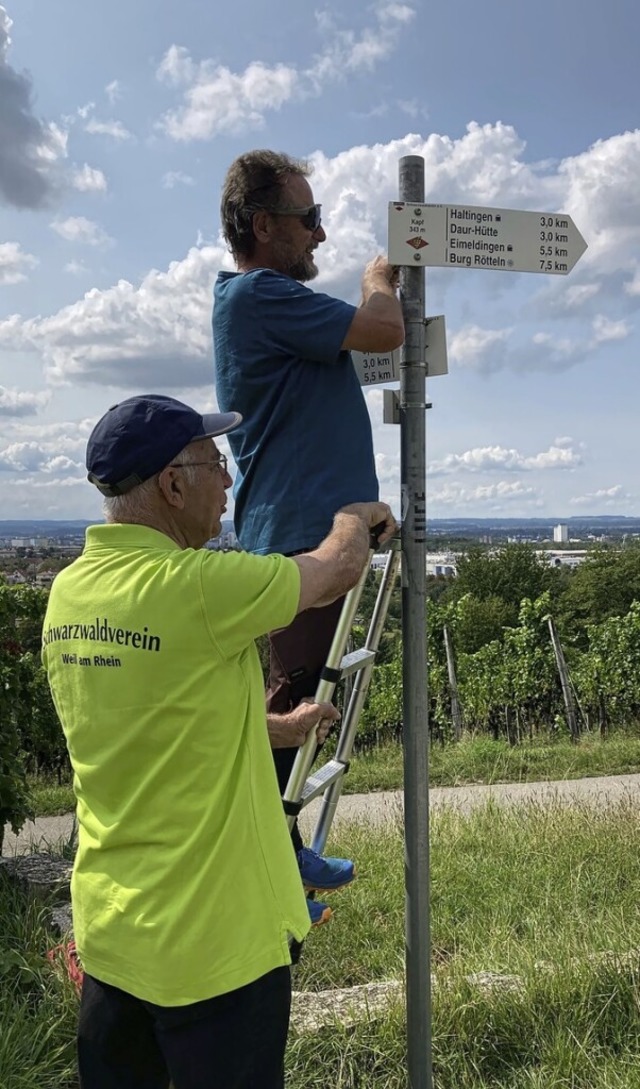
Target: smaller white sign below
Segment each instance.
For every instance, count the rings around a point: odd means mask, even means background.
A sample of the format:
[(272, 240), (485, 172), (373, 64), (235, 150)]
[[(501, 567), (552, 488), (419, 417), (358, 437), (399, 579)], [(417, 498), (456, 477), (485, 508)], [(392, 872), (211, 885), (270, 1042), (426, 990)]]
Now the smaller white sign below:
[(445, 320), (444, 314), (426, 318), (426, 344), (425, 348), (426, 364), (426, 374), (427, 378), (448, 374), (448, 368)]
[(364, 386), (399, 381), (400, 377), (400, 348), (384, 354), (352, 351), (352, 360), (361, 385)]
[[(400, 348), (387, 353), (375, 353), (352, 351), (353, 363), (361, 385), (366, 386), (400, 381)], [(426, 318), (426, 341), (425, 352), (427, 377), (432, 377), (448, 373), (445, 321), (444, 315)]]

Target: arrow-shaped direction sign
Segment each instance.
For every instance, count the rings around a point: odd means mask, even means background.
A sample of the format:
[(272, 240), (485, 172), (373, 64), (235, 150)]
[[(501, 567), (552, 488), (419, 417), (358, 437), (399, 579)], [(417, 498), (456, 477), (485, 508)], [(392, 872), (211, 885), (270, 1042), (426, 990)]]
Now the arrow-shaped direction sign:
[[(400, 349), (389, 352), (381, 354), (353, 351), (351, 353), (354, 366), (362, 386), (400, 381)], [(443, 315), (425, 318), (426, 332), (425, 354), (426, 366), (426, 377), (448, 374), (448, 366), (446, 342), (445, 319)]]
[(587, 248), (587, 244), (567, 214), (471, 206), (390, 202), (389, 207), (389, 262), (394, 265), (431, 266), (543, 273), (565, 275), (570, 272)]

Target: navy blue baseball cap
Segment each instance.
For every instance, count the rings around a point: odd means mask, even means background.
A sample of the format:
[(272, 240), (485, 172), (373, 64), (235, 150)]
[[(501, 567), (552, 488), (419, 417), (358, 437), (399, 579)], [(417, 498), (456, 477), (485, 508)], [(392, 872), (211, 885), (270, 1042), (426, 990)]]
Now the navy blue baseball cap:
[(97, 423), (88, 440), (86, 455), (87, 479), (96, 486), (103, 495), (111, 497), (123, 494), (160, 472), (189, 443), (229, 432), (243, 420), (238, 412), (202, 414), (176, 399), (161, 395), (149, 394), (132, 397), (113, 405)]

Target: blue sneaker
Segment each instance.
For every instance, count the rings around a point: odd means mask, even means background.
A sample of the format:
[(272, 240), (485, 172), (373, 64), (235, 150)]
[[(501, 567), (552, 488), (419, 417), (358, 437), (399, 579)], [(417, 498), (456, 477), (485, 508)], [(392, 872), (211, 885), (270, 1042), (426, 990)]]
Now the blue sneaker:
[(331, 909), (327, 904), (311, 899), (306, 900), (312, 927), (321, 925), (329, 921), (333, 914)]
[(307, 890), (325, 890), (338, 889), (350, 883), (355, 877), (354, 863), (349, 860), (337, 858), (323, 857), (307, 847), (302, 847), (297, 854), (299, 868), (303, 884)]

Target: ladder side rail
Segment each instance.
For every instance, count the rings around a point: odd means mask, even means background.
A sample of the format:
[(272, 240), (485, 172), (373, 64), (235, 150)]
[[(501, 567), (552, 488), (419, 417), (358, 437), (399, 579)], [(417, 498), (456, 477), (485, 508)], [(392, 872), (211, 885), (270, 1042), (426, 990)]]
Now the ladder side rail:
[[(377, 652), (401, 560), (400, 541), (394, 538), (391, 542), (391, 551), (388, 556), (370, 623), (365, 648)], [(334, 759), (346, 765), (350, 759), (358, 725), (374, 667), (373, 661), (357, 674), (341, 731)], [(344, 773), (329, 785), (323, 796), (320, 812), (315, 825), (311, 846), (319, 854), (323, 853), (333, 821), (344, 782)]]
[(401, 555), (399, 541), (393, 540), (392, 546), (397, 545), (388, 555), (370, 622), (366, 640), (363, 649), (374, 654), (374, 659), (355, 676), (352, 695), (344, 718), (349, 720), (350, 731), (344, 728), (341, 731), (335, 755), (335, 759), (345, 762), (350, 759), (358, 724), (366, 696), (369, 682), (375, 665), (375, 660), (389, 608), (392, 593), (399, 568)]
[[(315, 698), (316, 702), (330, 702), (333, 696), (339, 679), (340, 665), (369, 570), (374, 549), (371, 548), (359, 580), (346, 596), (324, 670), (335, 670), (339, 674), (331, 680), (321, 678), (316, 689)], [(297, 818), (297, 812), (290, 812), (291, 804), (295, 806), (300, 802), (307, 777), (314, 760), (317, 746), (316, 729), (312, 728), (309, 732), (305, 741), (298, 751), (283, 797), (288, 826), (291, 830)]]

